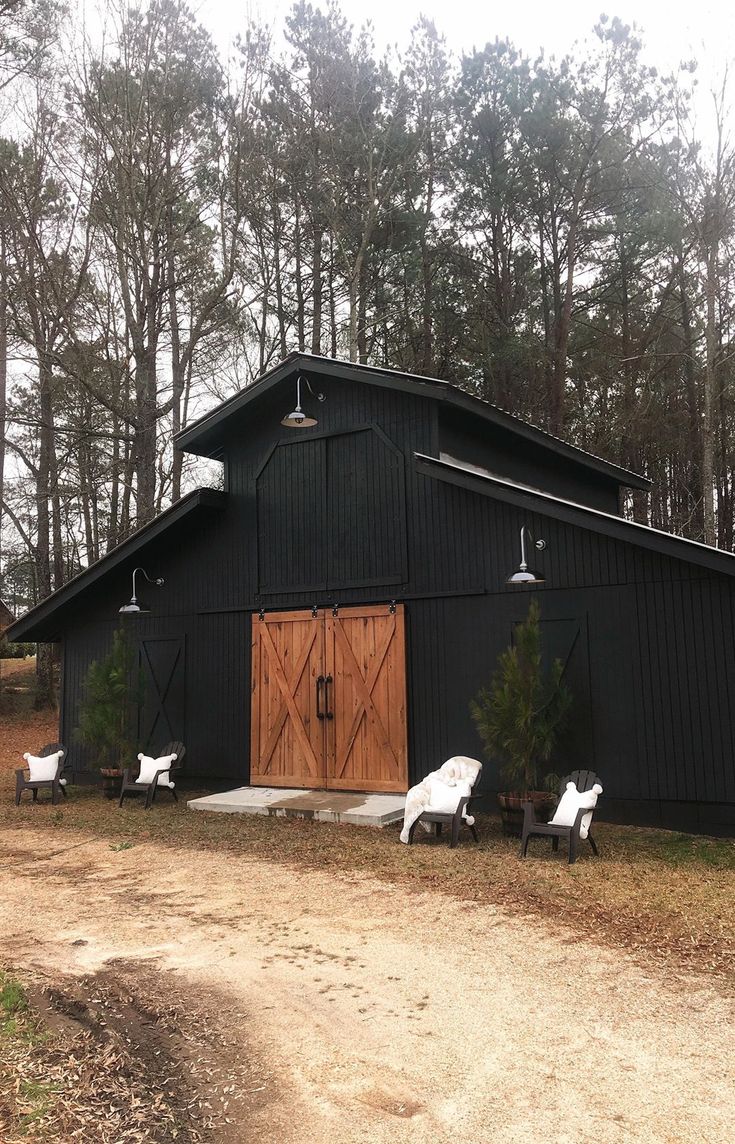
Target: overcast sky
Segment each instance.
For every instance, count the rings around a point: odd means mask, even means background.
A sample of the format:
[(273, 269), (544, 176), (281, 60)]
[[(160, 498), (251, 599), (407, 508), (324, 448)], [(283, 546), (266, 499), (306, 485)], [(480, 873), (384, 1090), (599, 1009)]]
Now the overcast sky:
[[(592, 0), (525, 0), (495, 5), (469, 0), (398, 0), (341, 0), (341, 9), (356, 26), (371, 18), (379, 46), (405, 43), (420, 12), (431, 17), (456, 53), (506, 35), (531, 54), (543, 45), (547, 52), (560, 54), (589, 32), (602, 11), (641, 27), (648, 57), (663, 67), (673, 67), (680, 59), (694, 56), (704, 63), (706, 57), (721, 64), (732, 54), (735, 46), (735, 8), (730, 0), (718, 3), (651, 0), (620, 0), (608, 5)], [(238, 4), (228, 0), (193, 0), (192, 6), (223, 48), (242, 26), (247, 12), (253, 12), (269, 23), (280, 23), (291, 7), (289, 0)]]
[[(729, 0), (718, 3), (674, 0), (618, 0), (606, 6), (597, 0), (514, 0), (496, 5), (473, 0), (372, 0), (341, 0), (342, 11), (358, 27), (369, 15), (379, 49), (391, 44), (404, 45), (420, 12), (432, 18), (455, 54), (483, 45), (489, 40), (506, 36), (531, 56), (542, 46), (547, 54), (561, 55), (577, 41), (586, 38), (603, 10), (641, 28), (646, 61), (666, 71), (676, 68), (680, 61), (694, 57), (699, 63), (699, 116), (709, 115), (709, 89), (720, 83), (727, 60), (735, 60), (735, 5)], [(192, 0), (192, 6), (224, 52), (234, 36), (244, 25), (247, 12), (253, 12), (269, 23), (280, 25), (291, 6), (290, 0), (271, 0), (265, 4), (256, 0), (240, 4), (225, 0)]]

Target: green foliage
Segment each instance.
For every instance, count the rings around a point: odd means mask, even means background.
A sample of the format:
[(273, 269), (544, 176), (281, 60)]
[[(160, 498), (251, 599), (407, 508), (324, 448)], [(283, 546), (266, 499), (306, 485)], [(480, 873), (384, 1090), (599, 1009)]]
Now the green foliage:
[(27, 1003), (23, 989), (16, 981), (0, 974), (0, 1010), (5, 1017), (12, 1017), (27, 1008)]
[(103, 661), (94, 661), (90, 664), (84, 686), (84, 696), (79, 712), (79, 721), (74, 733), (77, 740), (94, 751), (92, 763), (96, 768), (118, 767), (130, 761), (135, 753), (137, 713), (143, 699), (144, 681), (142, 670), (137, 663), (137, 653), (124, 628), (114, 631), (111, 650)]
[(36, 645), (32, 643), (24, 643), (10, 642), (5, 635), (0, 635), (0, 659), (13, 658), (24, 658), (28, 656), (33, 656), (36, 652)]
[(543, 764), (549, 763), (557, 737), (572, 703), (571, 691), (562, 683), (563, 665), (557, 658), (548, 674), (543, 672), (539, 603), (533, 599), (525, 621), (516, 628), (515, 642), (500, 655), (497, 669), (489, 688), (483, 688), (469, 706), (489, 760), (497, 758), (501, 764), (501, 776), (513, 790), (528, 791), (536, 789)]

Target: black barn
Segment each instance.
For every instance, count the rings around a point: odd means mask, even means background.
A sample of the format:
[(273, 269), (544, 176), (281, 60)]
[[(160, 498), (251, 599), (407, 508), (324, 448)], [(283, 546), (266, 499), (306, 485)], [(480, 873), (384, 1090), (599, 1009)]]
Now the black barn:
[[(528, 608), (531, 591), (539, 595), (547, 655), (562, 657), (576, 704), (555, 768), (593, 767), (605, 781), (604, 814), (624, 821), (731, 834), (735, 823), (735, 777), (733, 732), (735, 556), (626, 521), (620, 514), (621, 490), (648, 488), (647, 480), (579, 450), (441, 381), (297, 353), (178, 435), (181, 449), (224, 462), (224, 491), (198, 489), (13, 624), (10, 638), (62, 642), (61, 734), (79, 771), (86, 763), (72, 736), (82, 683), (90, 660), (105, 653), (137, 565), (166, 582), (146, 594), (153, 613), (131, 618), (149, 684), (139, 726), (141, 747), (156, 750), (169, 738), (187, 742), (187, 775), (217, 785), (321, 786), (361, 790), (403, 790), (452, 754), (477, 755), (481, 749), (467, 708)], [(547, 547), (528, 556), (545, 583), (521, 588), (505, 583), (519, 565), (522, 526)], [(298, 429), (280, 425), (294, 405), (299, 376), (303, 409), (319, 423)], [(488, 789), (497, 789), (497, 778), (488, 767)]]

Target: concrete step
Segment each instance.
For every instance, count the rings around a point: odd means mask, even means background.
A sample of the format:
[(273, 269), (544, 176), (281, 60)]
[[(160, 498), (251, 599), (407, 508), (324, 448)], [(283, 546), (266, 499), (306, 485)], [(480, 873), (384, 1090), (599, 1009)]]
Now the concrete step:
[(193, 810), (218, 812), (311, 818), (322, 821), (381, 827), (403, 819), (406, 795), (393, 794), (256, 787), (247, 786), (230, 791), (189, 800), (187, 806)]

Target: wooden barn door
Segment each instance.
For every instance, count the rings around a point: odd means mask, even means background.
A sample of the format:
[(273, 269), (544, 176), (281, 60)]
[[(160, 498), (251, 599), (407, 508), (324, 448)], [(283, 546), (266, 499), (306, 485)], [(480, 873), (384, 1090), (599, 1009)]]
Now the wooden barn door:
[(327, 787), (338, 789), (405, 792), (407, 788), (406, 693), (404, 614), (403, 605), (396, 605), (394, 609), (369, 607), (340, 610), (334, 615), (328, 611), (326, 618), (327, 675), (334, 678), (334, 703), (327, 744)]
[(406, 791), (407, 785), (405, 646), (403, 605), (389, 606), (340, 609), (335, 616), (332, 611), (271, 613), (252, 620), (251, 784), (260, 785), (326, 788), (373, 791)]
[(316, 616), (302, 611), (266, 614), (262, 619), (254, 615), (252, 625), (251, 781), (255, 785), (298, 787), (324, 786), (325, 772), (323, 720), (318, 719), (316, 687), (318, 678), (324, 675), (324, 622), (322, 613)]

